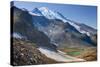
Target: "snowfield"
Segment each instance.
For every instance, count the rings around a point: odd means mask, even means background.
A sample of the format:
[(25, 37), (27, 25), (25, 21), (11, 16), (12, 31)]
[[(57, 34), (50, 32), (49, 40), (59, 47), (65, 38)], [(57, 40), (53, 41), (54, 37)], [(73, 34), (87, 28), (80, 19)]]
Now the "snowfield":
[(20, 39), (27, 39), (27, 37), (20, 34), (21, 33), (14, 32), (12, 36), (15, 38)]
[(76, 62), (80, 61), (84, 61), (86, 60), (76, 58), (66, 55), (65, 54), (65, 53), (58, 50), (58, 52), (56, 52), (43, 48), (39, 47), (41, 48), (38, 48), (40, 52), (44, 54), (49, 58), (53, 59), (60, 62), (69, 62), (78, 61)]
[(17, 38), (22, 39), (23, 37), (21, 34), (14, 32), (13, 35), (14, 38)]

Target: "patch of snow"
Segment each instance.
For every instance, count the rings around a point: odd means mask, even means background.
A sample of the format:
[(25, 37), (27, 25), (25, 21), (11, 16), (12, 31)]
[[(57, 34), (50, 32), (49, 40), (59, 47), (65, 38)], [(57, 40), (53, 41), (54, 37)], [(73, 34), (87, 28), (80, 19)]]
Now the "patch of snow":
[(64, 18), (58, 13), (48, 9), (49, 8), (43, 7), (39, 8), (39, 9), (44, 16), (49, 19), (59, 19), (65, 22), (66, 22), (65, 18)]
[(28, 13), (34, 16), (42, 16), (40, 14), (32, 13), (34, 12), (30, 12)]
[(63, 54), (67, 54), (66, 53), (59, 50), (56, 50), (59, 52)]
[(14, 32), (13, 35), (14, 38), (22, 39), (25, 38), (25, 39), (27, 38), (18, 33)]
[(85, 61), (83, 59), (73, 58), (75, 57), (68, 56), (62, 53), (61, 51), (57, 52), (53, 51), (43, 48), (39, 47), (41, 48), (38, 48), (40, 52), (44, 54), (49, 58), (53, 59), (60, 62), (66, 62), (79, 61)]
[(90, 36), (90, 33), (84, 30), (81, 30), (81, 27), (78, 25), (72, 22), (68, 22), (68, 23), (76, 28), (76, 30), (83, 34), (85, 34), (89, 36)]
[(57, 53), (53, 51), (46, 49), (43, 48), (39, 48), (40, 51), (48, 57), (53, 59), (57, 61), (66, 61), (65, 58), (64, 58)]
[(46, 7), (42, 7), (40, 8), (39, 9), (39, 10), (44, 12), (48, 13), (49, 9)]
[(54, 40), (51, 39), (50, 43), (55, 44), (53, 45), (58, 46), (58, 44), (52, 41)]
[(73, 26), (78, 30), (80, 30), (80, 26), (76, 25), (75, 23), (69, 22), (69, 24)]
[(88, 32), (85, 33), (89, 36), (92, 35)]
[(50, 10), (49, 9), (45, 7), (43, 7), (39, 8), (39, 9), (44, 16), (49, 19), (55, 19), (54, 13), (55, 15), (55, 13)]
[(86, 36), (90, 36), (90, 33), (86, 31), (82, 30), (81, 29), (81, 33), (86, 34), (88, 35)]

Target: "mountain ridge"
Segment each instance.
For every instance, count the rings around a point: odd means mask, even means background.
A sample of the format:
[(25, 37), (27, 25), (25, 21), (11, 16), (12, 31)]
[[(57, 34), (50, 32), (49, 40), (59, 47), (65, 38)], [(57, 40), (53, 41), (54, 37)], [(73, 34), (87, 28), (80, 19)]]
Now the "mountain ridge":
[[(49, 39), (50, 43), (57, 45), (56, 46), (58, 45), (56, 44), (60, 45), (64, 43), (65, 44), (66, 42), (67, 44), (68, 42), (67, 47), (69, 43), (71, 45), (72, 43), (70, 42), (76, 42), (78, 44), (79, 43), (80, 44), (84, 44), (82, 45), (87, 44), (87, 45), (94, 44), (91, 39), (90, 36), (89, 36), (85, 34), (80, 33), (75, 27), (68, 22), (64, 23), (62, 20), (58, 19), (49, 19), (44, 16), (40, 16), (30, 14), (30, 13), (29, 11), (24, 11), (26, 14), (26, 12), (31, 15), (30, 23), (31, 22), (29, 25), (27, 22), (30, 22), (28, 21), (26, 22), (24, 23), (26, 24), (27, 23), (27, 25), (31, 26), (29, 27), (33, 26), (32, 27), (34, 26), (34, 28), (36, 28), (41, 32), (45, 34), (50, 40)], [(75, 46), (73, 43), (73, 48)], [(23, 18), (24, 21), (26, 21), (24, 19), (26, 18)], [(26, 33), (23, 34), (26, 36)], [(80, 48), (80, 45), (76, 45), (79, 46)], [(20, 10), (22, 11), (24, 10)], [(87, 39), (88, 37), (88, 41)], [(29, 38), (29, 35), (28, 36)]]
[[(75, 23), (75, 21), (68, 19), (65, 17), (60, 13), (56, 11), (49, 10), (49, 8), (45, 7), (42, 7), (38, 8), (34, 8), (31, 13), (31, 14), (34, 13), (35, 15), (35, 13), (39, 15), (36, 16), (43, 16), (47, 18), (48, 19), (58, 19), (64, 22), (65, 24), (67, 22), (76, 28), (80, 33), (87, 34), (89, 36), (92, 34), (94, 34), (92, 31), (95, 31), (96, 33), (96, 29), (91, 28), (93, 27), (86, 26), (88, 25), (81, 23), (83, 24), (79, 23)], [(85, 29), (84, 30), (83, 26), (88, 27), (88, 29), (92, 30), (90, 31)], [(40, 14), (38, 14), (38, 13), (39, 13)]]

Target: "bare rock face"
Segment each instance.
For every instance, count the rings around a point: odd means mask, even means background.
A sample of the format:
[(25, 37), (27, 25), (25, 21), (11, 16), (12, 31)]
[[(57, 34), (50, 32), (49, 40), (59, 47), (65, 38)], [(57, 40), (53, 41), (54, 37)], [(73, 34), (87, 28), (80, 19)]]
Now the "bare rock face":
[(57, 63), (56, 61), (51, 59), (47, 57), (39, 51), (34, 43), (27, 41), (17, 39), (13, 39), (13, 45), (12, 43), (13, 49), (13, 51), (12, 55), (13, 53), (12, 58), (12, 65), (16, 66), (23, 65), (33, 65), (40, 64), (44, 64)]

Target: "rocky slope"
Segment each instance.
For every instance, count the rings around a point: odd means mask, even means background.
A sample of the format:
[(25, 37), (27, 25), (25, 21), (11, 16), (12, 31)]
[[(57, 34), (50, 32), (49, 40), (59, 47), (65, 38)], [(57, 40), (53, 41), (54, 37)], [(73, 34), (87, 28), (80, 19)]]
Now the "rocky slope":
[(17, 39), (14, 38), (13, 41), (12, 47), (13, 51), (12, 55), (11, 59), (12, 57), (12, 65), (16, 66), (25, 65), (32, 65), (41, 64), (45, 64), (58, 63), (58, 62), (54, 60), (47, 57), (43, 54), (37, 49), (36, 44), (29, 41), (28, 41)]
[(35, 43), (39, 46), (46, 47), (47, 48), (51, 48), (52, 50), (56, 50), (56, 46), (50, 43), (50, 39), (42, 32), (40, 31), (35, 27), (34, 27), (32, 19), (32, 17), (27, 11), (23, 11), (20, 9), (13, 6), (11, 9), (13, 14), (12, 18), (13, 16), (15, 18), (12, 23), (13, 23), (13, 26), (12, 37), (14, 33), (20, 34), (23, 38), (24, 39), (30, 40), (30, 41)]

